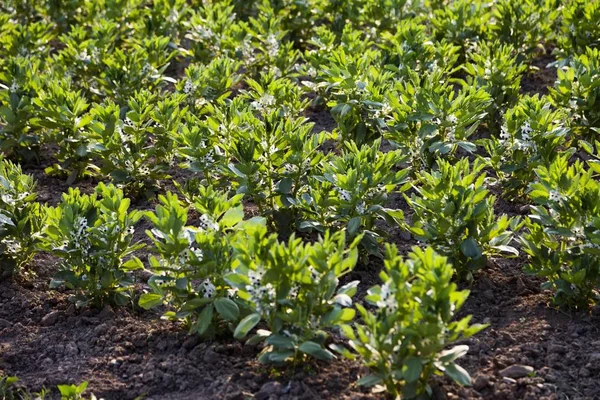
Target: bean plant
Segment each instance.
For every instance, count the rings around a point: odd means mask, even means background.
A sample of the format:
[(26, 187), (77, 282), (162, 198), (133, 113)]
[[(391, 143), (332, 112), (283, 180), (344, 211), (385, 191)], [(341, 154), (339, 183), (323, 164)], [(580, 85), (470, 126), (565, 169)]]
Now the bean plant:
[(589, 140), (595, 138), (600, 129), (600, 110), (598, 102), (600, 95), (600, 81), (598, 77), (600, 70), (600, 49), (587, 48), (584, 53), (574, 57), (567, 66), (558, 70), (558, 78), (554, 87), (550, 89), (550, 98), (554, 105), (568, 109), (573, 120), (572, 127), (575, 134)]
[(518, 63), (515, 49), (510, 45), (504, 45), (499, 42), (488, 43), (484, 41), (469, 54), (469, 63), (464, 64), (464, 69), (468, 76), (466, 84), (482, 88), (489, 94), (493, 101), (488, 111), (487, 123), (490, 130), (497, 132), (499, 127), (498, 122), (501, 118), (501, 114), (506, 108), (514, 106), (518, 100), (521, 83), (521, 78), (527, 69), (526, 65)]
[(113, 186), (100, 183), (92, 195), (82, 194), (78, 188), (70, 188), (68, 193), (63, 194), (61, 203), (55, 207), (47, 208), (48, 215), (43, 239), (44, 247), (62, 260), (59, 265), (59, 270), (52, 279), (50, 288), (64, 287), (75, 291), (72, 299), (79, 308), (89, 305), (101, 306), (106, 304), (123, 305), (131, 300), (131, 288), (134, 282), (132, 272), (143, 267), (141, 261), (132, 254), (145, 246), (141, 243), (132, 243), (135, 223), (142, 217), (141, 211), (129, 211), (130, 200), (124, 197), (122, 191)]
[(32, 176), (23, 173), (20, 166), (0, 157), (0, 278), (4, 278), (19, 275), (30, 262), (35, 254), (40, 240), (40, 235), (44, 221), (44, 213), (36, 199), (36, 184)]
[(328, 336), (326, 329), (351, 321), (356, 313), (351, 307), (352, 297), (357, 291), (357, 280), (339, 287), (339, 279), (353, 269), (358, 257), (357, 247), (360, 237), (347, 244), (344, 232), (332, 234), (327, 233), (314, 244), (303, 244), (302, 240), (292, 236), (287, 243), (279, 242), (276, 235), (266, 236), (257, 231), (248, 241), (238, 242), (235, 248), (235, 267), (233, 272), (226, 277), (227, 281), (238, 290), (238, 296), (245, 301), (252, 312), (238, 323), (234, 333), (235, 338), (242, 339), (262, 320), (268, 329), (259, 329), (247, 342), (255, 344), (264, 342), (265, 346), (259, 357), (261, 363), (282, 363), (290, 360), (296, 364), (309, 356), (321, 360), (331, 360), (335, 356), (324, 347)]
[(177, 196), (169, 192), (164, 196), (159, 196), (160, 203), (155, 212), (146, 214), (153, 226), (147, 233), (153, 243), (153, 255), (149, 256), (150, 270), (154, 275), (149, 279), (149, 285), (152, 291), (141, 296), (139, 302), (140, 306), (147, 309), (163, 304), (169, 307), (163, 315), (166, 319), (183, 322), (191, 333), (212, 336), (221, 332), (239, 319), (242, 314), (243, 306), (237, 298), (235, 290), (226, 283), (224, 276), (232, 271), (232, 247), (235, 241), (246, 241), (246, 235), (256, 230), (264, 231), (265, 221), (259, 218), (243, 222), (244, 214), (240, 195), (229, 198), (226, 194), (216, 191), (211, 187), (200, 187), (192, 205), (196, 218), (188, 223), (189, 208), (183, 206)]
[(576, 149), (568, 148), (570, 128), (564, 124), (568, 120), (568, 116), (564, 109), (553, 109), (546, 98), (537, 96), (523, 96), (515, 107), (508, 109), (504, 115), (500, 136), (481, 140), (489, 156), (486, 160), (493, 169), (508, 198), (516, 202), (523, 201), (525, 192), (535, 177), (534, 170), (539, 166), (548, 165), (561, 154), (572, 154)]
[(600, 299), (600, 185), (593, 176), (593, 169), (585, 169), (584, 164), (579, 161), (569, 165), (567, 157), (561, 156), (548, 166), (541, 166), (536, 169), (537, 181), (531, 185), (529, 196), (535, 204), (531, 209), (531, 214), (526, 223), (526, 230), (521, 239), (523, 251), (528, 255), (530, 263), (525, 270), (544, 278), (546, 281), (541, 288), (552, 290), (555, 295), (554, 300), (556, 304), (572, 308), (587, 309), (590, 305), (597, 304)]
[(40, 63), (38, 59), (29, 59), (21, 57), (12, 57), (7, 60), (4, 70), (0, 72), (0, 150), (11, 157), (28, 162), (38, 161), (39, 155), (39, 148), (43, 140), (32, 121), (36, 114), (33, 102), (41, 88), (41, 82), (39, 76)]
[(387, 137), (395, 145), (411, 156), (411, 163), (416, 170), (424, 166), (428, 168), (434, 165), (436, 158), (456, 159), (458, 150), (472, 154), (477, 148), (469, 139), (486, 116), (488, 108), (492, 101), (486, 90), (468, 86), (456, 91), (444, 71), (440, 69), (428, 73), (420, 74), (410, 70), (407, 78), (396, 83), (393, 92), (388, 95), (391, 112), (387, 122), (390, 127)]
[(385, 207), (391, 194), (405, 190), (408, 186), (410, 170), (405, 165), (408, 159), (400, 150), (385, 153), (380, 150), (382, 140), (377, 140), (372, 144), (359, 147), (353, 142), (346, 143), (346, 147), (341, 154), (328, 157), (322, 164), (320, 173), (312, 176), (306, 192), (301, 196), (299, 206), (302, 211), (302, 220), (299, 225), (300, 230), (314, 229), (322, 232), (330, 228), (339, 229), (345, 226), (350, 239), (361, 233), (362, 237), (361, 244), (369, 254), (378, 254), (378, 239), (386, 234), (376, 227), (376, 220), (385, 220), (394, 226), (404, 224), (404, 214), (401, 210)]
[(414, 193), (410, 197), (405, 195), (406, 200), (414, 212), (410, 230), (415, 237), (431, 246), (439, 253), (448, 257), (454, 268), (458, 279), (472, 280), (474, 272), (486, 266), (489, 257), (497, 256), (514, 257), (518, 255), (516, 248), (512, 246), (513, 232), (519, 229), (520, 222), (518, 218), (510, 218), (504, 215), (498, 217), (494, 213), (495, 196), (491, 196), (484, 185), (487, 176), (483, 171), (484, 163), (476, 161), (471, 168), (466, 158), (454, 164), (442, 160), (438, 161), (436, 170), (420, 173), (413, 184)]
[(596, 2), (591, 2), (584, 0), (572, 0), (565, 4), (562, 9), (560, 23), (560, 32), (558, 38), (558, 54), (566, 61), (571, 57), (585, 52), (587, 48), (600, 48), (600, 26), (596, 23), (600, 18), (600, 4)]
[[(362, 377), (357, 384), (369, 387), (382, 385), (391, 396), (409, 399), (430, 397), (433, 393), (428, 381), (432, 376), (445, 374), (461, 385), (471, 385), (471, 379), (467, 371), (456, 363), (457, 359), (465, 355), (469, 348), (465, 345), (452, 345), (458, 341), (469, 338), (486, 327), (479, 324), (470, 325), (471, 315), (456, 319), (457, 314), (469, 295), (469, 290), (459, 291), (452, 281), (453, 269), (447, 258), (439, 255), (429, 247), (423, 250), (415, 246), (406, 259), (400, 256), (395, 246), (387, 245), (383, 271), (379, 274), (382, 284), (369, 289), (365, 300), (369, 308), (357, 303), (356, 306), (363, 320), (359, 323), (342, 325), (342, 332), (348, 339), (350, 347), (358, 354), (371, 373)], [(340, 346), (332, 347), (350, 359), (355, 358), (355, 354)]]

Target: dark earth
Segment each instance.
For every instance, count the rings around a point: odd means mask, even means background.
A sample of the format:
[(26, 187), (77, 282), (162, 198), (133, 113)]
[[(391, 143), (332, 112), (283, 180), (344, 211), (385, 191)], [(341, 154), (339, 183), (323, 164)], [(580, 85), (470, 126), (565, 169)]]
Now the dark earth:
[[(377, 399), (385, 397), (356, 386), (355, 381), (368, 372), (358, 363), (340, 359), (330, 363), (315, 362), (295, 370), (291, 367), (284, 369), (262, 366), (255, 360), (260, 348), (248, 347), (239, 342), (223, 339), (208, 341), (189, 335), (182, 326), (160, 320), (159, 312), (143, 311), (136, 307), (76, 310), (68, 301), (69, 293), (48, 289), (49, 278), (56, 269), (56, 260), (42, 253), (34, 262), (35, 275), (31, 274), (18, 282), (0, 282), (0, 375), (18, 376), (20, 385), (33, 392), (45, 387), (54, 389), (57, 384), (89, 382), (88, 390), (105, 399), (211, 399)], [(551, 306), (551, 293), (540, 290), (540, 280), (521, 271), (527, 260), (520, 258), (490, 260), (489, 266), (475, 278), (468, 301), (461, 311), (461, 316), (472, 314), (474, 323), (486, 323), (490, 326), (465, 343), (471, 348), (460, 363), (473, 377), (473, 388), (462, 388), (441, 377), (433, 379), (434, 399), (600, 399), (600, 308), (588, 314), (560, 311)], [(553, 58), (545, 54), (534, 63), (540, 69), (523, 77), (522, 88), (523, 93), (545, 93), (556, 77), (556, 71), (547, 67)], [(54, 206), (68, 187), (62, 180), (44, 175), (45, 160), (42, 167), (25, 167), (26, 172), (33, 174), (39, 182), (39, 200)], [(381, 261), (373, 259), (366, 265), (358, 265), (349, 278), (361, 280), (358, 302), (369, 286), (376, 283)], [(336, 125), (327, 111), (322, 108), (310, 108), (305, 115), (316, 124), (316, 130), (332, 130)], [(416, 242), (397, 229), (389, 229), (390, 240), (406, 253)], [(527, 215), (527, 207), (497, 199), (496, 209), (498, 213)], [(91, 192), (97, 182), (84, 181), (77, 184), (85, 192)], [(136, 229), (136, 239), (144, 240), (146, 223), (142, 221)], [(405, 208), (406, 204), (400, 196), (391, 200), (391, 206)], [(138, 296), (144, 288), (144, 276), (140, 275), (136, 290)], [(141, 209), (151, 209), (155, 204), (151, 201), (135, 205)], [(334, 332), (332, 341), (343, 342)]]

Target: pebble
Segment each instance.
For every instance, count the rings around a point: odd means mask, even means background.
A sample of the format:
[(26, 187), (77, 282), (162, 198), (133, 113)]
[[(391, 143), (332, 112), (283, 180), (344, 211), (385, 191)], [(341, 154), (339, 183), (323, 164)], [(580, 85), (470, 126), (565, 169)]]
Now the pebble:
[(516, 379), (526, 377), (534, 371), (534, 367), (524, 365), (516, 364), (517, 365), (512, 365), (500, 371), (500, 375), (506, 378), (512, 378)]
[(478, 391), (482, 390), (488, 386), (490, 382), (490, 377), (486, 375), (481, 375), (477, 376), (473, 384), (473, 388)]
[(63, 313), (60, 311), (53, 311), (43, 317), (40, 323), (43, 326), (51, 326), (57, 323), (57, 322), (59, 318)]
[(255, 400), (266, 400), (271, 398), (271, 397), (275, 398), (283, 393), (283, 389), (282, 384), (276, 381), (272, 381), (264, 384), (259, 391), (255, 396)]
[(13, 325), (12, 324), (10, 321), (4, 319), (0, 319), (0, 329), (7, 328)]

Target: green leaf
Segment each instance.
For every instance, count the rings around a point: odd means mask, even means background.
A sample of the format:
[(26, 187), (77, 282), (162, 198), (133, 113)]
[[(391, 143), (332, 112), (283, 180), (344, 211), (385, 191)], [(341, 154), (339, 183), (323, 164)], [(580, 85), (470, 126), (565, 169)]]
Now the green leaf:
[(132, 271), (137, 270), (144, 269), (143, 263), (142, 263), (140, 259), (136, 257), (133, 257), (130, 259), (122, 265), (122, 268), (127, 271)]
[(294, 348), (294, 343), (292, 339), (288, 337), (280, 335), (272, 335), (264, 342), (266, 343), (273, 346), (277, 347), (277, 348), (289, 350)]
[(462, 254), (468, 257), (475, 259), (482, 257), (482, 252), (479, 246), (473, 237), (469, 237), (463, 241), (460, 246)]
[(352, 360), (356, 359), (356, 356), (345, 347), (337, 345), (338, 344), (330, 344), (329, 347), (330, 348), (345, 358)]
[(471, 379), (468, 373), (465, 369), (454, 363), (451, 363), (445, 367), (445, 373), (452, 379), (457, 383), (463, 386), (471, 386)]
[(457, 345), (451, 349), (442, 351), (440, 354), (439, 360), (444, 363), (454, 362), (457, 359), (465, 355), (469, 351), (469, 346), (465, 345)]
[(254, 313), (249, 315), (242, 319), (236, 328), (234, 332), (234, 337), (237, 339), (241, 339), (245, 337), (248, 333), (251, 330), (258, 324), (261, 318), (259, 314)]
[(154, 307), (158, 306), (162, 304), (163, 300), (162, 296), (160, 294), (150, 293), (146, 293), (139, 297), (138, 305), (142, 308), (146, 310), (148, 310)]
[(306, 341), (299, 346), (298, 350), (304, 353), (312, 356), (315, 358), (328, 361), (334, 358), (334, 355), (329, 351), (323, 348), (318, 344), (314, 342), (310, 341)]
[(356, 382), (359, 386), (371, 387), (381, 383), (383, 380), (381, 376), (377, 375), (368, 375), (363, 377)]
[(243, 206), (241, 205), (234, 208), (229, 209), (222, 217), (219, 222), (222, 226), (226, 228), (231, 227), (243, 220), (244, 216)]
[(422, 372), (423, 364), (419, 358), (412, 357), (407, 359), (404, 364), (406, 369), (403, 373), (404, 379), (409, 383), (417, 381), (420, 377)]
[(239, 317), (239, 308), (237, 304), (233, 300), (226, 298), (219, 298), (214, 301), (214, 305), (219, 315), (225, 319), (231, 321), (236, 321)]
[(277, 190), (279, 193), (288, 194), (291, 192), (293, 181), (291, 178), (283, 178), (277, 185)]
[(211, 325), (213, 314), (214, 308), (212, 304), (208, 304), (202, 311), (198, 317), (197, 326), (197, 331), (199, 335), (203, 335)]
[(349, 220), (347, 229), (348, 233), (350, 236), (354, 236), (358, 231), (361, 225), (362, 219), (361, 217), (354, 217)]

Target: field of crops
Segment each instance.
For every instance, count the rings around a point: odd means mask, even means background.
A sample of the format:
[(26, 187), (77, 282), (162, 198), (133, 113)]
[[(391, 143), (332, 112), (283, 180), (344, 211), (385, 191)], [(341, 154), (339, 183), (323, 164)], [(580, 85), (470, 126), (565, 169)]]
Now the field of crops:
[(350, 399), (600, 399), (600, 0), (4, 0), (0, 2), (0, 399)]

